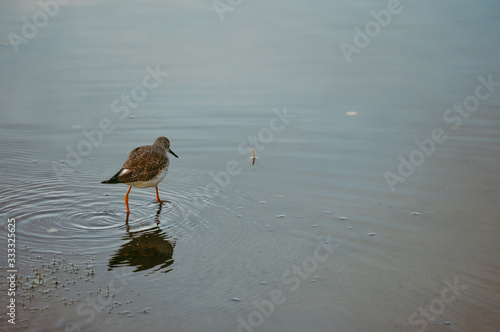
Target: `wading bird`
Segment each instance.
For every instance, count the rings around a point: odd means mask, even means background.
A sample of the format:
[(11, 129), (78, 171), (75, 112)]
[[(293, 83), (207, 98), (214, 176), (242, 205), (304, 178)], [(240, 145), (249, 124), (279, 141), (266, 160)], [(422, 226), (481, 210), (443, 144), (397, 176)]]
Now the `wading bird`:
[(158, 137), (153, 145), (138, 147), (132, 151), (120, 170), (112, 177), (108, 180), (100, 182), (106, 184), (123, 183), (130, 186), (125, 196), (125, 201), (127, 213), (127, 220), (130, 212), (128, 202), (128, 196), (132, 187), (145, 188), (156, 187), (156, 198), (158, 203), (163, 204), (159, 197), (158, 190), (158, 185), (163, 179), (167, 173), (169, 165), (169, 159), (167, 153), (170, 153), (177, 158), (179, 157), (170, 149), (170, 141), (165, 137)]

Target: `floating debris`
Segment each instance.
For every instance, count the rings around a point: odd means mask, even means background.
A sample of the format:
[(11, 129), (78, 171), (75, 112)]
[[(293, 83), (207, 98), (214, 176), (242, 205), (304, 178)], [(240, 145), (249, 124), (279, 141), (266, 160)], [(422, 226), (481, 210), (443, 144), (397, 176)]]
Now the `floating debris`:
[(377, 234), (375, 232), (371, 232), (367, 234), (369, 235), (367, 236), (373, 236)]
[(281, 214), (276, 216), (278, 218), (284, 218), (287, 216), (285, 214)]
[(358, 114), (358, 112), (354, 111), (350, 111), (346, 112), (346, 115), (350, 116), (354, 116)]
[(342, 221), (347, 220), (347, 217), (343, 216), (341, 216), (337, 218)]
[(452, 323), (448, 321), (444, 322), (443, 321), (443, 325), (452, 325)]
[(261, 282), (262, 285), (266, 285), (266, 282), (264, 281)]
[(151, 309), (150, 307), (147, 307), (142, 310), (137, 312), (140, 313), (144, 313), (149, 314)]
[(260, 201), (259, 204), (266, 204), (266, 201)]
[(417, 215), (417, 216), (422, 214), (419, 212), (411, 212), (411, 215)]
[(348, 226), (347, 229), (352, 229), (353, 227), (352, 226)]
[(233, 297), (232, 300), (233, 301), (239, 302), (241, 300), (239, 298), (235, 297)]
[(319, 226), (315, 224), (311, 226), (314, 228)]

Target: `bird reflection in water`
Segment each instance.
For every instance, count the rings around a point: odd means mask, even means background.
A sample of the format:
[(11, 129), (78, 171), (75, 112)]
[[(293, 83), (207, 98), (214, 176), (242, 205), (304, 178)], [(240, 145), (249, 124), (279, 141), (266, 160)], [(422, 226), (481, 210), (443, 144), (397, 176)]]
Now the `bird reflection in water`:
[(156, 216), (156, 227), (146, 230), (131, 232), (127, 222), (127, 235), (124, 240), (129, 240), (121, 246), (109, 262), (109, 270), (122, 266), (131, 266), (136, 268), (133, 272), (143, 271), (157, 267), (153, 272), (158, 271), (166, 273), (173, 269), (168, 267), (174, 262), (173, 258), (173, 253), (175, 245), (175, 240), (167, 236), (159, 227), (159, 215), (161, 211), (161, 204)]

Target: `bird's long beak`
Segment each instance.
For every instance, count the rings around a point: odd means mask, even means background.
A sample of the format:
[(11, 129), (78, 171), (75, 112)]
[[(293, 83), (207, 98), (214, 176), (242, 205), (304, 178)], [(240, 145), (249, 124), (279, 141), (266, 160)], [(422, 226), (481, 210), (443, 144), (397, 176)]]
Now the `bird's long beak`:
[(169, 149), (168, 152), (175, 156), (177, 159), (178, 157), (173, 151)]

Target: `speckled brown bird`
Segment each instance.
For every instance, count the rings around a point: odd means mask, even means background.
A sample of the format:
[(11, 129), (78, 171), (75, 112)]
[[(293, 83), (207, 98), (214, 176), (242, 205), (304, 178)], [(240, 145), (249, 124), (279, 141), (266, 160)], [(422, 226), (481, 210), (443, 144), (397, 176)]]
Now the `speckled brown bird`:
[(158, 185), (166, 175), (169, 167), (169, 160), (167, 152), (179, 158), (170, 148), (170, 141), (165, 137), (158, 137), (153, 145), (138, 147), (132, 151), (120, 170), (112, 177), (108, 180), (100, 182), (106, 184), (123, 183), (130, 186), (125, 196), (125, 202), (128, 216), (130, 212), (128, 202), (128, 196), (132, 186), (140, 188), (156, 187), (156, 196), (158, 203), (163, 204), (158, 195)]

